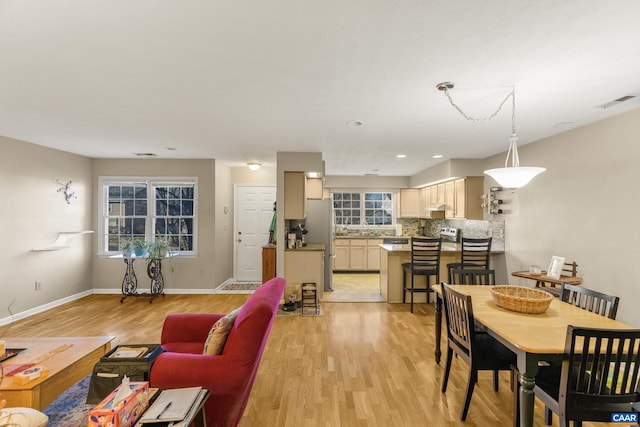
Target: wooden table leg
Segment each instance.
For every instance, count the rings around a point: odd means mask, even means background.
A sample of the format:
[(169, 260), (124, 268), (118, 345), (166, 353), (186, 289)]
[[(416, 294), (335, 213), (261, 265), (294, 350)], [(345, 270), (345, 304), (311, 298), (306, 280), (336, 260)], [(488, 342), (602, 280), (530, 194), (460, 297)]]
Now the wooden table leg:
[(519, 391), (519, 398), (520, 406), (519, 410), (520, 420), (520, 427), (533, 427), (534, 409), (534, 394), (533, 389), (535, 385), (535, 376), (537, 373), (537, 360), (534, 358), (528, 358), (525, 356), (524, 366), (522, 366), (520, 356), (519, 359), (519, 368), (520, 372), (519, 380), (520, 384)]
[(436, 363), (440, 364), (441, 356), (441, 336), (442, 314), (442, 299), (440, 295), (436, 293), (435, 304), (435, 357)]

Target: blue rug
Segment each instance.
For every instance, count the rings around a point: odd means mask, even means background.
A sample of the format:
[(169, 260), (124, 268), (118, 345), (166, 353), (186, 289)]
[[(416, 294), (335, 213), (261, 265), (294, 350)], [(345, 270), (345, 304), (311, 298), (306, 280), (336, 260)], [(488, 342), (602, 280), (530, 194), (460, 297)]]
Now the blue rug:
[(90, 374), (72, 386), (57, 398), (48, 406), (43, 411), (49, 418), (48, 427), (75, 427), (87, 425), (87, 415), (89, 410), (96, 405), (86, 404), (90, 378)]

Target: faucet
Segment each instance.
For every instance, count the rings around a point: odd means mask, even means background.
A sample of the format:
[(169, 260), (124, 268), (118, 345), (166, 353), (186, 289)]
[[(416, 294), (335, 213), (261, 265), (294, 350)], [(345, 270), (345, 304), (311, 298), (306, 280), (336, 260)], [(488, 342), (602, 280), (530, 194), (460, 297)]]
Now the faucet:
[(364, 220), (361, 225), (361, 236), (364, 236), (365, 234), (365, 229), (368, 233), (369, 229), (369, 225), (366, 220)]

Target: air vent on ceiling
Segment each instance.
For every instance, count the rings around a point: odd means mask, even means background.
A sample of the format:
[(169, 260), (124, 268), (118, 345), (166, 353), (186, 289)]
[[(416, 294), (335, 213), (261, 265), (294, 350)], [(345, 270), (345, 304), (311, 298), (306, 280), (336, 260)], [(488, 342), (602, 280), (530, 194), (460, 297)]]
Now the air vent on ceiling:
[(600, 106), (601, 108), (606, 109), (612, 107), (621, 103), (635, 98), (637, 96), (631, 95), (627, 95), (614, 100), (604, 104)]
[(134, 155), (140, 158), (152, 158), (157, 157), (157, 154), (151, 153), (134, 153)]

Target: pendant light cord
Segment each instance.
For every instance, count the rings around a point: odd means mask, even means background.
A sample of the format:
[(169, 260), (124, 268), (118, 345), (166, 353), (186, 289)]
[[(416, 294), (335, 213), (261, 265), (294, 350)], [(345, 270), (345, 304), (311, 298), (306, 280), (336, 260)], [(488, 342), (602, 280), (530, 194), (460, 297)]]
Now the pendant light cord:
[(478, 123), (483, 123), (492, 120), (502, 109), (507, 100), (510, 98), (512, 99), (512, 133), (509, 139), (509, 147), (505, 161), (505, 168), (508, 167), (509, 160), (511, 157), (511, 167), (519, 167), (519, 158), (517, 148), (517, 143), (519, 139), (516, 132), (515, 117), (515, 88), (514, 86), (508, 95), (501, 102), (495, 112), (493, 112), (490, 116), (483, 118), (475, 118), (465, 113), (453, 100), (449, 92), (449, 89), (453, 88), (453, 84), (445, 82), (436, 86), (439, 90), (443, 91), (450, 103), (465, 119)]

